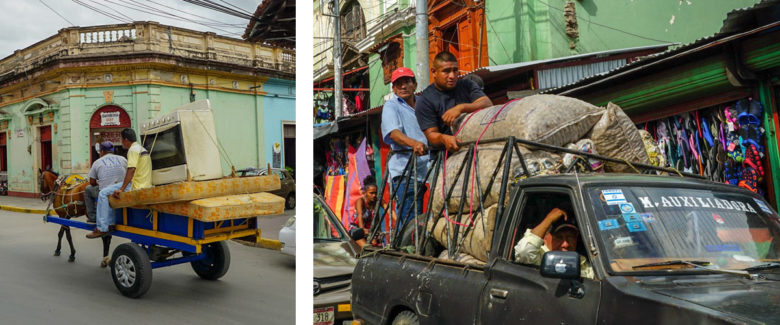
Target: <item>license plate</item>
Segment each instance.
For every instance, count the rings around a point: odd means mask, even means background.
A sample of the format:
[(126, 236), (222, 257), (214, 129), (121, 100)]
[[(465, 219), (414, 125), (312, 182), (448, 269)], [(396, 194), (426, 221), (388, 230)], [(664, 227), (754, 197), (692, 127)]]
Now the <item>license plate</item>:
[(333, 325), (335, 316), (334, 307), (327, 307), (323, 308), (314, 308), (314, 318), (313, 325)]

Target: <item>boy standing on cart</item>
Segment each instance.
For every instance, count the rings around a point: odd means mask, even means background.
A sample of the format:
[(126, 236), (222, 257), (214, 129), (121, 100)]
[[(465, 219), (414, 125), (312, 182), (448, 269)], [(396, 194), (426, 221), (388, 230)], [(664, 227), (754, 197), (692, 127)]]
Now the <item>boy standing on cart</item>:
[[(409, 182), (405, 181), (404, 169), (412, 155), (412, 152), (395, 152), (389, 159), (388, 166), (392, 188), (397, 190), (395, 196), (396, 214), (400, 219), (400, 225), (404, 225), (409, 218), (422, 214), (423, 206), (423, 198), (426, 191), (424, 180), (427, 170), (429, 158), (425, 153), (427, 152), (427, 140), (420, 127), (415, 116), (415, 109), (416, 97), (414, 93), (417, 86), (415, 76), (411, 69), (404, 67), (396, 69), (392, 74), (391, 79), (393, 93), (383, 106), (381, 128), (384, 142), (390, 145), (393, 151), (399, 150), (410, 149), (417, 155), (417, 175), (412, 175)], [(413, 182), (417, 182), (417, 196), (415, 196)], [(415, 201), (417, 201), (416, 211), (411, 211)]]
[(96, 238), (106, 236), (109, 232), (109, 226), (115, 225), (115, 218), (114, 211), (109, 205), (108, 196), (111, 195), (118, 199), (123, 191), (147, 188), (152, 186), (151, 179), (151, 174), (152, 168), (149, 153), (141, 144), (137, 142), (137, 138), (133, 129), (127, 128), (121, 132), (122, 143), (122, 147), (128, 150), (127, 155), (127, 168), (123, 182), (111, 185), (101, 190), (98, 197), (97, 216), (97, 222), (96, 227), (93, 232), (86, 235), (87, 238)]

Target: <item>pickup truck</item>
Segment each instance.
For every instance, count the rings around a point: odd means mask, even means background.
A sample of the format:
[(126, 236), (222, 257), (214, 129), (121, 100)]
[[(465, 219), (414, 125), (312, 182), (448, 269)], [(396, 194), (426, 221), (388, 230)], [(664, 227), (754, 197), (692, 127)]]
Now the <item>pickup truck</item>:
[[(564, 323), (569, 324), (622, 323), (695, 324), (780, 324), (780, 218), (760, 196), (741, 188), (692, 178), (635, 174), (594, 174), (538, 176), (522, 180), (512, 186), (504, 213), (497, 218), (487, 262), (468, 264), (437, 258), (442, 247), (427, 256), (390, 249), (365, 248), (352, 276), (352, 308), (355, 319), (361, 324), (498, 324), (528, 322), (534, 324)], [(566, 207), (580, 231), (576, 251), (550, 251), (544, 254), (541, 265), (520, 264), (515, 261), (515, 246), (528, 228), (533, 228), (554, 207)], [(593, 278), (580, 278), (580, 257), (586, 258), (593, 270)]]

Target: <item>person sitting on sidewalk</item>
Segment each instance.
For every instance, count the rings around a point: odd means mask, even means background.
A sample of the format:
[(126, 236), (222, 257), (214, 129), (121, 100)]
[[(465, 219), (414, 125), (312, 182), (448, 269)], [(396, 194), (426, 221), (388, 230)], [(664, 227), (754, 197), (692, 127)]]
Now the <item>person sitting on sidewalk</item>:
[(107, 141), (100, 143), (99, 150), (100, 158), (93, 163), (88, 175), (90, 184), (85, 188), (85, 203), (87, 214), (87, 221), (93, 224), (96, 220), (96, 201), (100, 191), (108, 186), (122, 181), (127, 169), (127, 161), (124, 157), (113, 154), (114, 150), (113, 142)]
[(110, 185), (100, 191), (98, 196), (97, 217), (97, 227), (90, 233), (85, 236), (88, 238), (97, 238), (107, 235), (109, 231), (109, 226), (115, 225), (115, 219), (114, 210), (109, 206), (108, 197), (110, 194), (116, 198), (120, 197), (121, 192), (129, 190), (136, 190), (151, 187), (151, 171), (152, 173), (151, 159), (149, 153), (142, 145), (137, 142), (137, 138), (134, 130), (127, 128), (121, 132), (122, 143), (122, 147), (127, 149), (127, 168), (123, 182)]

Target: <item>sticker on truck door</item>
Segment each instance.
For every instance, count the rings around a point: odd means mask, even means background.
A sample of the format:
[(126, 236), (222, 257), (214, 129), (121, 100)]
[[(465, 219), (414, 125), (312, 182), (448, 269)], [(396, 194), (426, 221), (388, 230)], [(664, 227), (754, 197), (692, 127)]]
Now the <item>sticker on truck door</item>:
[(772, 210), (761, 200), (754, 198), (753, 200), (755, 201), (762, 211), (767, 212), (765, 213), (773, 214)]
[(616, 205), (622, 203), (627, 203), (627, 202), (623, 193), (621, 189), (606, 189), (608, 190), (603, 190), (601, 191), (605, 201), (608, 205)]
[(636, 212), (634, 208), (633, 204), (629, 203), (621, 203), (619, 205), (621, 212), (625, 214), (630, 213), (634, 213)]
[(635, 221), (633, 222), (628, 222), (627, 221), (626, 226), (629, 232), (643, 232), (647, 230), (646, 226), (645, 225), (642, 221)]
[(599, 225), (599, 229), (602, 231), (608, 230), (615, 229), (619, 228), (620, 226), (617, 219), (611, 218), (613, 219), (608, 219), (602, 220), (598, 222)]
[(622, 216), (626, 223), (631, 222), (643, 221), (639, 213), (623, 213)]

